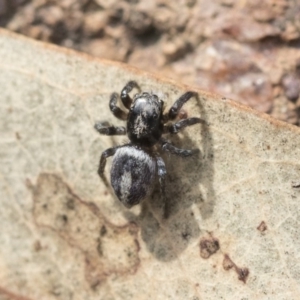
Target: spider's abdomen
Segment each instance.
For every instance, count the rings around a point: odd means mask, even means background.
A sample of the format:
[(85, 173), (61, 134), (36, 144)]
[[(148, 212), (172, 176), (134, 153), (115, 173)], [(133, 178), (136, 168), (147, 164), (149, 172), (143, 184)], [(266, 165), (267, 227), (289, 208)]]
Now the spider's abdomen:
[(142, 150), (132, 146), (126, 146), (118, 149), (115, 154), (112, 162), (111, 173), (111, 183), (115, 193), (118, 198), (125, 206), (129, 208), (139, 203), (151, 193), (154, 185), (156, 169), (156, 162), (154, 158)]

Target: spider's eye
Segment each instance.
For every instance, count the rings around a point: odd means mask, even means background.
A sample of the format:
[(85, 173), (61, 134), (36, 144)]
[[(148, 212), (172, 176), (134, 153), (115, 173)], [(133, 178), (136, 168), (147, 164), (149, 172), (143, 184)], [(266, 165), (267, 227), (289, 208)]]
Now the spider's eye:
[(157, 113), (153, 113), (153, 118), (155, 119), (159, 118), (158, 117)]

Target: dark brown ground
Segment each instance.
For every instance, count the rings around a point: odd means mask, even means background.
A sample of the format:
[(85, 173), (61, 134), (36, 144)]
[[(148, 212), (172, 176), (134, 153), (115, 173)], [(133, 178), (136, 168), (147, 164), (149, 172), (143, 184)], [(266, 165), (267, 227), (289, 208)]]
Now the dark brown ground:
[(126, 0), (0, 0), (0, 25), (33, 38), (80, 50), (99, 57), (122, 61), (146, 70), (215, 92), (247, 104), (258, 110), (272, 114), (275, 117), (299, 125), (300, 105), (300, 0)]

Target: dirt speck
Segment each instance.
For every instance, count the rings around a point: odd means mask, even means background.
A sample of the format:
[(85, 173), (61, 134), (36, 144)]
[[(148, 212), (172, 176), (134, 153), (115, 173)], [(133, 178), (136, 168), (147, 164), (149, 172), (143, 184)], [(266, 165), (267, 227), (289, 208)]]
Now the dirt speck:
[(207, 259), (212, 255), (217, 252), (220, 249), (219, 240), (211, 236), (210, 236), (206, 238), (202, 238), (200, 242), (200, 256), (205, 259)]
[(249, 269), (245, 267), (241, 268), (236, 265), (231, 259), (228, 254), (226, 254), (224, 255), (223, 264), (223, 268), (227, 271), (233, 268), (238, 275), (238, 279), (246, 283), (247, 279), (249, 275)]
[(265, 221), (262, 221), (257, 228), (257, 230), (258, 230), (262, 233), (266, 231), (268, 229), (266, 224)]

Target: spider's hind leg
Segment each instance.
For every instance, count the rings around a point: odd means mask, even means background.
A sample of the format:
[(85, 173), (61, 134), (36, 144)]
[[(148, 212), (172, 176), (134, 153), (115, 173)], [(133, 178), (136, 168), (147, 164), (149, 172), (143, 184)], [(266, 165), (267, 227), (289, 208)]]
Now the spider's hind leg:
[(109, 157), (114, 155), (119, 147), (119, 146), (115, 147), (114, 147), (106, 149), (101, 155), (99, 164), (98, 169), (98, 174), (99, 176), (103, 181), (106, 186), (109, 187), (109, 183), (104, 173), (104, 171), (106, 163), (106, 159)]
[(163, 217), (166, 218), (168, 217), (167, 205), (166, 201), (165, 184), (165, 178), (167, 173), (166, 170), (165, 164), (162, 158), (158, 156), (157, 155), (156, 160), (157, 166), (158, 176), (160, 187), (160, 196), (162, 201)]

